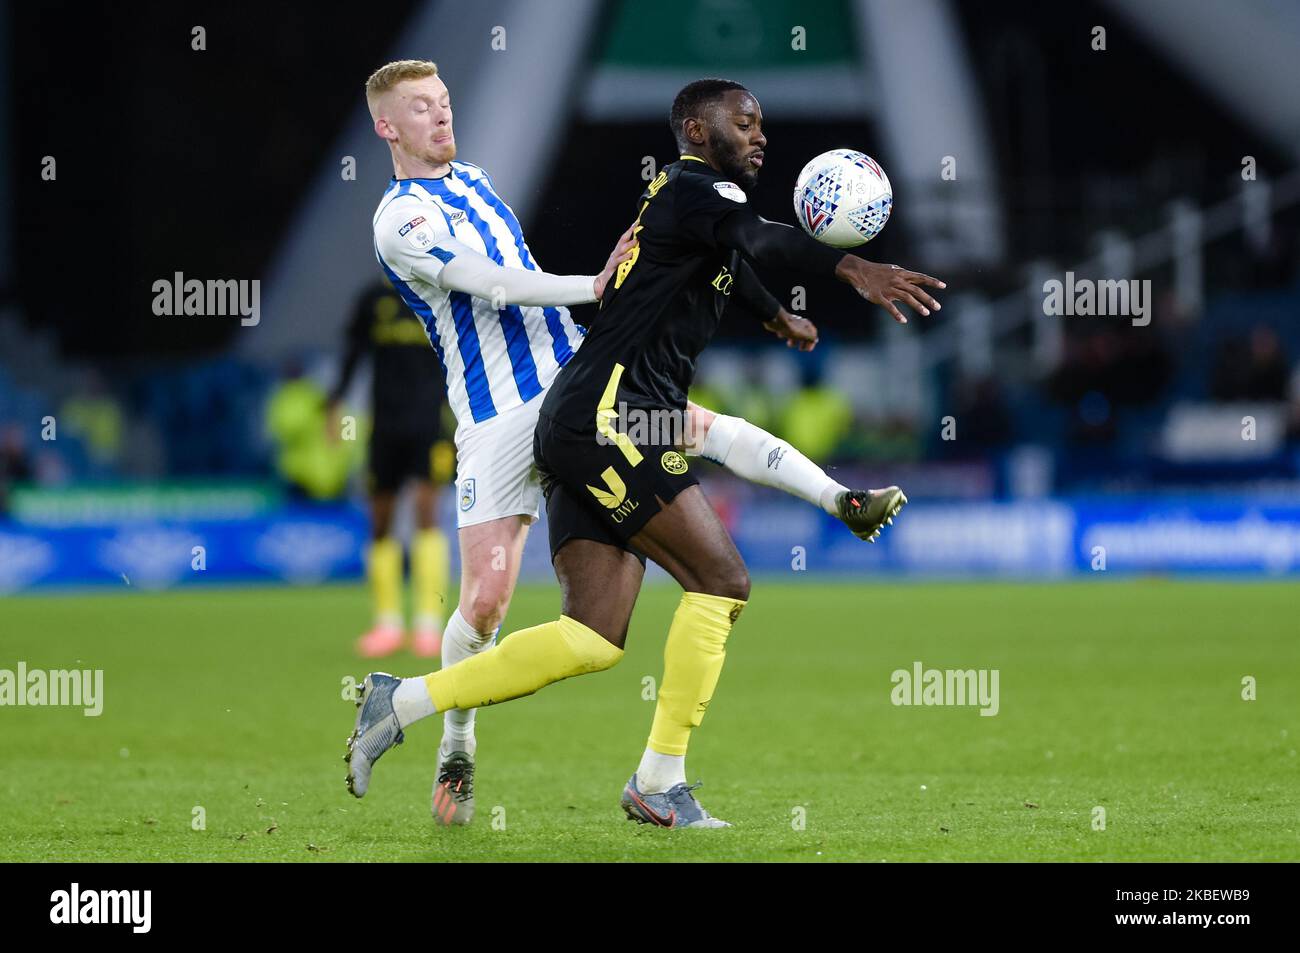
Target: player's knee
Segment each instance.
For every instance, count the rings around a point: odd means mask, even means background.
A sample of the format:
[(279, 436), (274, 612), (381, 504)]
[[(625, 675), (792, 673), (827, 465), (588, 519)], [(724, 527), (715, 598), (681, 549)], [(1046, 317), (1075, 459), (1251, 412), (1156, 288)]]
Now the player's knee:
[(748, 601), (751, 585), (750, 575), (743, 561), (737, 560), (717, 567), (711, 574), (703, 591), (709, 594), (742, 601)]
[(420, 484), (415, 499), (414, 514), (417, 528), (423, 530), (435, 528), (437, 520), (436, 505), (436, 497), (431, 487)]
[(575, 668), (574, 674), (587, 674), (610, 669), (620, 661), (624, 654), (623, 649), (597, 630), (566, 615), (562, 615), (559, 624), (573, 657)]
[(391, 520), (387, 514), (379, 513), (372, 515), (371, 524), (371, 537), (373, 541), (378, 541), (389, 537), (391, 530)]
[(487, 584), (475, 587), (461, 599), (460, 612), (470, 626), (476, 631), (481, 633), (492, 632), (501, 624), (507, 611), (510, 595), (508, 588)]
[(579, 658), (579, 674), (588, 674), (611, 669), (620, 661), (624, 653), (621, 649), (602, 638), (602, 644), (597, 651), (583, 653)]
[(751, 580), (747, 568), (742, 564), (733, 579), (729, 581), (729, 590), (722, 594), (729, 598), (744, 601), (749, 599), (751, 588)]
[(391, 509), (376, 507), (371, 513), (371, 535), (373, 540), (379, 540), (388, 537), (391, 531)]

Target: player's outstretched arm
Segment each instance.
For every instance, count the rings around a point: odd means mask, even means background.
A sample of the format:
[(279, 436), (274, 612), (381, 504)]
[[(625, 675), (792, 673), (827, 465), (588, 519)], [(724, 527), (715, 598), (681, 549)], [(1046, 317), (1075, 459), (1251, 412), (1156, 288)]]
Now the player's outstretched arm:
[(529, 271), (501, 266), (485, 256), (451, 239), (440, 240), (438, 256), (443, 262), (436, 279), (441, 287), (508, 304), (546, 306), (564, 306), (594, 302), (600, 299), (609, 280), (622, 262), (628, 259), (637, 243), (633, 238), (633, 226), (621, 235), (601, 272), (594, 276), (561, 276), (539, 271)]
[(492, 301), (497, 306), (515, 305), (534, 306), (568, 306), (598, 301), (597, 276), (585, 275), (556, 275), (545, 272), (506, 267), (454, 240), (445, 239), (438, 243), (438, 257), (442, 260), (433, 280), (445, 290), (461, 292)]
[(836, 277), (852, 286), (865, 299), (884, 308), (900, 323), (907, 323), (907, 319), (893, 303), (900, 301), (927, 317), (931, 310), (940, 310), (942, 305), (921, 287), (926, 285), (941, 289), (946, 287), (945, 283), (928, 275), (907, 270), (896, 265), (871, 262), (847, 253), (836, 268)]
[(448, 290), (461, 292), (492, 301), (497, 305), (564, 306), (596, 302), (617, 265), (629, 256), (634, 245), (627, 233), (620, 239), (602, 272), (597, 275), (556, 275), (545, 272), (505, 267), (459, 241), (444, 228), (439, 227), (426, 216), (416, 215), (420, 207), (408, 204), (394, 207), (377, 223), (375, 231), (376, 250), (384, 267), (400, 280), (418, 278)]
[(937, 279), (893, 265), (875, 263), (821, 244), (794, 227), (768, 221), (753, 213), (737, 212), (727, 216), (718, 224), (716, 237), (719, 244), (735, 249), (759, 264), (831, 275), (853, 286), (865, 299), (886, 309), (901, 324), (907, 320), (892, 302), (900, 301), (927, 316), (929, 307), (939, 311), (940, 305), (921, 285), (944, 288), (945, 284)]

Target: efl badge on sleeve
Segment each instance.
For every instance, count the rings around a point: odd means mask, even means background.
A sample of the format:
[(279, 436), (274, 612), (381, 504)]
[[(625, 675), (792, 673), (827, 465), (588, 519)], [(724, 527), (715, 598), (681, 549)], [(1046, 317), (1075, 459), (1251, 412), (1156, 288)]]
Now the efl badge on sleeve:
[(434, 242), (434, 235), (424, 216), (418, 216), (399, 228), (399, 236), (403, 237), (416, 249), (422, 251), (428, 249)]

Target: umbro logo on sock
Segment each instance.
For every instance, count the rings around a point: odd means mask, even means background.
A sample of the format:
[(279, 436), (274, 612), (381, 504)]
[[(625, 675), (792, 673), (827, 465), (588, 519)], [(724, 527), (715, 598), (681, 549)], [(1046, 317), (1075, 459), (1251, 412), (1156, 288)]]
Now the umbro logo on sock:
[(786, 447), (777, 447), (770, 452), (767, 458), (767, 467), (774, 470), (779, 468), (779, 464), (786, 451)]

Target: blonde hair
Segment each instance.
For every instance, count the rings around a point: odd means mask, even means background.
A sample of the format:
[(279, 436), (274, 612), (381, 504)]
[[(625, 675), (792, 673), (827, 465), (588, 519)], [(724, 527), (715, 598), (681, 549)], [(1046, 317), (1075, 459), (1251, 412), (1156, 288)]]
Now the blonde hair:
[(435, 62), (424, 60), (399, 60), (384, 65), (371, 74), (365, 85), (367, 102), (371, 112), (374, 116), (378, 101), (384, 94), (403, 81), (414, 79), (421, 79), (438, 75), (438, 68)]

